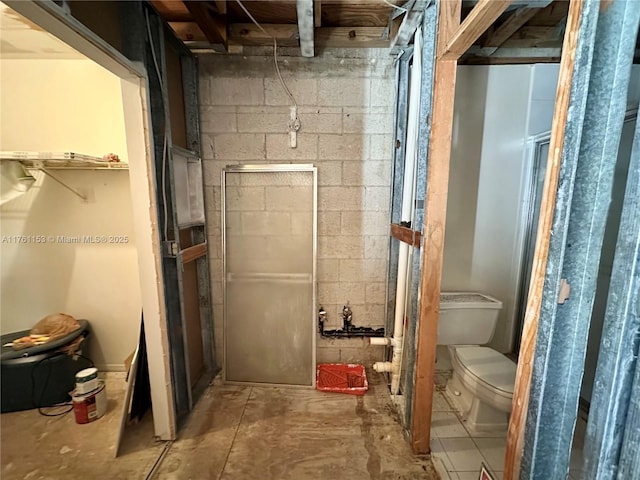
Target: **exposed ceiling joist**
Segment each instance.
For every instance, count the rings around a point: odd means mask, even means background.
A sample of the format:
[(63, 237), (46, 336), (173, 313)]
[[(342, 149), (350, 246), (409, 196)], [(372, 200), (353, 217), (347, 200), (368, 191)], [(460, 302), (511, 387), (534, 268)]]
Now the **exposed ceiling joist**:
[(220, 15), (226, 15), (227, 13), (227, 4), (226, 0), (215, 0), (214, 2), (217, 8), (217, 13)]
[[(416, 29), (420, 25), (424, 10), (433, 0), (298, 0), (242, 0), (246, 7), (268, 33), (260, 32), (234, 0), (150, 0), (178, 35), (190, 48), (206, 51), (237, 53), (245, 46), (272, 46), (274, 34), (280, 46), (300, 48), (300, 54), (307, 57), (318, 53), (317, 47), (384, 48), (392, 45), (391, 54), (410, 46)], [(562, 0), (463, 0), (462, 23), (458, 22), (450, 31), (454, 32), (438, 55), (445, 59), (460, 59), (462, 63), (491, 63), (522, 63), (522, 58), (534, 58), (538, 61), (557, 61), (556, 50), (561, 44), (568, 1)], [(449, 4), (451, 0), (442, 0), (441, 6)], [(486, 26), (490, 27), (483, 35), (479, 34)], [(546, 54), (554, 54), (546, 59), (539, 56)]]
[[(322, 47), (341, 48), (383, 48), (389, 46), (389, 40), (385, 35), (386, 27), (322, 27), (315, 30), (315, 44)], [(273, 44), (273, 36), (277, 39), (279, 46), (297, 47), (299, 43), (298, 38), (298, 29), (296, 25), (286, 24), (267, 24), (263, 25), (266, 34), (260, 30), (253, 24), (230, 24), (229, 29), (229, 45), (269, 46)]]
[(298, 25), (300, 49), (302, 57), (312, 57), (315, 55), (314, 44), (314, 0), (297, 0), (296, 6), (297, 10)]
[[(544, 51), (553, 51), (549, 49), (560, 49), (562, 45), (563, 31), (561, 27), (557, 26), (553, 27), (546, 26), (524, 26), (506, 40), (502, 42), (499, 46), (483, 47), (479, 45), (474, 45), (466, 52), (464, 57), (473, 56), (489, 57), (494, 55), (504, 57), (504, 51), (507, 50), (513, 51), (518, 50), (535, 49), (539, 52)], [(553, 55), (554, 59), (557, 56)]]
[(172, 0), (150, 0), (150, 2), (163, 18), (178, 21), (187, 21), (191, 19), (191, 15), (184, 2)]
[(512, 13), (500, 26), (489, 33), (481, 44), (485, 48), (492, 48), (496, 49), (500, 46), (510, 37), (514, 34), (539, 12), (538, 8), (521, 7)]
[(443, 59), (450, 60), (458, 60), (498, 18), (511, 4), (511, 0), (480, 0), (449, 39), (443, 52), (438, 53)]
[(509, 47), (499, 47), (490, 57), (483, 53), (481, 47), (474, 46), (469, 49), (467, 54), (460, 63), (467, 64), (512, 64), (533, 63), (558, 62), (561, 55), (561, 47)]
[(184, 2), (191, 15), (194, 21), (195, 21), (211, 44), (220, 44), (226, 47), (228, 42), (227, 39), (227, 30), (226, 17), (213, 12), (209, 2), (189, 1)]

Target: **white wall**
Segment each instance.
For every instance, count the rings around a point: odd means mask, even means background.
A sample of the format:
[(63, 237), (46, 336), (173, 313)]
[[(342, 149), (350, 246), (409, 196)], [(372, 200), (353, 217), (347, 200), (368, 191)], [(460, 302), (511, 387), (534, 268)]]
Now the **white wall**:
[[(511, 349), (518, 294), (517, 290), (522, 239), (520, 219), (522, 213), (523, 179), (526, 169), (525, 143), (530, 128), (550, 129), (555, 93), (555, 82), (541, 82), (540, 79), (549, 80), (553, 75), (535, 75), (537, 67), (529, 65), (513, 66), (459, 66), (456, 96), (443, 277), (443, 290), (475, 290), (495, 296), (504, 303), (491, 345), (504, 352)], [(534, 103), (537, 110), (531, 115), (530, 108)]]
[[(2, 333), (29, 328), (45, 315), (61, 311), (90, 321), (92, 332), (88, 352), (100, 369), (122, 369), (123, 361), (136, 346), (140, 323), (141, 306), (139, 280), (128, 171), (82, 171), (56, 170), (54, 174), (72, 186), (88, 194), (89, 201), (85, 202), (39, 171), (37, 184), (25, 195), (3, 205), (0, 209), (2, 243), (0, 252), (2, 280), (0, 318)], [(126, 145), (120, 80), (88, 60), (2, 60), (1, 110), (2, 122), (0, 146), (2, 150), (73, 151), (98, 156), (113, 152), (126, 159)], [(87, 235), (117, 236), (124, 242), (99, 245), (85, 243), (71, 244), (60, 241), (57, 236), (73, 237)], [(46, 244), (16, 243), (10, 239), (15, 235), (44, 236)]]
[(122, 160), (126, 160), (126, 145), (120, 79), (93, 62), (89, 60), (3, 59), (0, 63), (0, 97), (1, 101), (0, 122), (0, 150), (70, 151), (97, 156), (112, 152), (118, 154)]

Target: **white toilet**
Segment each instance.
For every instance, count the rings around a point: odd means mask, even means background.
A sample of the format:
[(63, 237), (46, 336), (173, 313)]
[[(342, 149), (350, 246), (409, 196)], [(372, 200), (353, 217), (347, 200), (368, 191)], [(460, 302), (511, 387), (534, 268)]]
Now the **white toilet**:
[(489, 342), (493, 336), (502, 302), (484, 294), (472, 292), (443, 292), (440, 296), (440, 312), (437, 344), (448, 346), (454, 376), (447, 382), (446, 389), (448, 395), (460, 410), (470, 431), (481, 433), (501, 433), (507, 431), (509, 415), (511, 410), (516, 371), (516, 364), (505, 356), (489, 347), (480, 346)]

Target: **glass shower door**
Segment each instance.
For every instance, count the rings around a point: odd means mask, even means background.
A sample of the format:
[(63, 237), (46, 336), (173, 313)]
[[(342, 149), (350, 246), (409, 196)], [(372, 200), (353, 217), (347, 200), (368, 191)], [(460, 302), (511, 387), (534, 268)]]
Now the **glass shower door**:
[(258, 165), (250, 166), (227, 167), (223, 173), (223, 212), (225, 276), (225, 380), (229, 382), (313, 386), (315, 374), (315, 287), (316, 215), (316, 169), (310, 165)]

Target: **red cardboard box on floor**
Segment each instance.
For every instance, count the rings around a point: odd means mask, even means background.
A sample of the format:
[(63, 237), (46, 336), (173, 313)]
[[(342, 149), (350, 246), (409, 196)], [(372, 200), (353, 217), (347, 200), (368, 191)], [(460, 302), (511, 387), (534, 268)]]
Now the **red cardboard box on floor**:
[(323, 391), (358, 395), (362, 395), (369, 389), (364, 366), (359, 364), (330, 364), (326, 363), (317, 365), (316, 389)]

